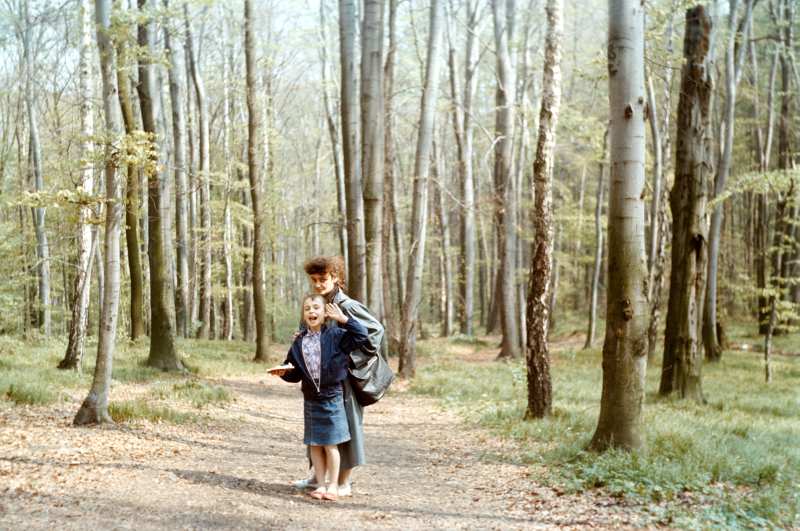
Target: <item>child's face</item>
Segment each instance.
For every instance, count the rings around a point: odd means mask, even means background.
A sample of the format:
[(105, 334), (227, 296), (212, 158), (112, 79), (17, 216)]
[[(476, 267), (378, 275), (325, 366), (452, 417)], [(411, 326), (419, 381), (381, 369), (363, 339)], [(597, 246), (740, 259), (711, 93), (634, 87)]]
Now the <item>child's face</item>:
[(319, 274), (313, 274), (309, 275), (311, 285), (315, 293), (325, 296), (332, 292), (335, 288), (337, 284), (337, 280), (336, 276), (330, 273), (323, 273)]
[(303, 303), (303, 317), (306, 324), (310, 329), (315, 330), (320, 328), (325, 319), (325, 308), (322, 300), (315, 298), (307, 298)]

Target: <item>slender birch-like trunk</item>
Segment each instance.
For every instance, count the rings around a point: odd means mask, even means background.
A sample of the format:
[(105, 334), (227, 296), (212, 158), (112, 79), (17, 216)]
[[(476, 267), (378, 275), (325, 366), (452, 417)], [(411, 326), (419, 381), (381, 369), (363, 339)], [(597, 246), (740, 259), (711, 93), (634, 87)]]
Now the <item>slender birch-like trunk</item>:
[[(232, 251), (233, 227), (231, 207), (232, 167), (232, 158), (230, 146), (230, 96), (229, 92), (230, 78), (230, 69), (231, 65), (228, 61), (228, 53), (223, 53), (223, 88), (222, 119), (223, 153), (225, 173), (224, 179), (225, 183), (224, 191), (223, 222), (223, 258), (225, 270), (225, 293), (223, 319), (223, 332), (222, 337), (226, 340), (233, 340), (234, 322), (234, 277)], [(227, 51), (230, 46), (227, 25), (224, 21), (224, 9), (221, 5), (220, 15), (223, 21), (223, 50)]]
[[(91, 226), (87, 223), (92, 214), (89, 206), (81, 206), (79, 212), (77, 244), (78, 256), (71, 307), (68, 343), (64, 359), (57, 366), (61, 369), (79, 369), (83, 357), (88, 318), (91, 274), (91, 253), (92, 241)], [(81, 36), (79, 59), (80, 110), (81, 124), (81, 148), (82, 160), (87, 161), (91, 159), (93, 146), (91, 138), (93, 134), (91, 57), (93, 50), (92, 46), (93, 8), (91, 0), (81, 0), (78, 5)], [(77, 188), (81, 196), (93, 195), (94, 183), (93, 169), (91, 164), (84, 162), (80, 171), (80, 181)]]
[(608, 64), (610, 121), (609, 127), (610, 177), (608, 217), (608, 262), (607, 321), (603, 352), (603, 381), (600, 411), (597, 428), (590, 444), (591, 449), (602, 451), (612, 447), (630, 449), (642, 446), (641, 420), (646, 368), (646, 332), (648, 312), (646, 286), (647, 275), (644, 228), (645, 144), (644, 29), (644, 6), (637, 0), (609, 0)]
[(592, 271), (592, 279), (590, 301), (590, 315), (586, 340), (583, 349), (590, 349), (595, 339), (597, 315), (597, 308), (603, 251), (604, 237), (602, 222), (603, 199), (604, 193), (604, 179), (605, 167), (607, 163), (607, 150), (608, 130), (606, 130), (603, 139), (603, 145), (601, 158), (598, 166), (598, 178), (596, 194), (595, 219), (595, 248), (594, 263)]
[(555, 155), (556, 132), (561, 100), (561, 65), (563, 30), (563, 0), (548, 0), (546, 5), (547, 25), (542, 92), (537, 148), (533, 168), (534, 192), (534, 231), (533, 254), (530, 267), (526, 315), (528, 325), (526, 349), (527, 383), (527, 397), (528, 401), (525, 418), (540, 418), (550, 415), (552, 408), (552, 389), (548, 343), (551, 269), (553, 250), (553, 217), (552, 206), (553, 170)]
[(201, 254), (200, 264), (201, 270), (200, 278), (199, 313), (200, 327), (196, 334), (198, 338), (209, 338), (211, 329), (211, 312), (212, 298), (211, 271), (212, 265), (211, 242), (211, 225), (210, 184), (209, 123), (208, 100), (203, 79), (195, 56), (193, 38), (189, 19), (188, 4), (184, 4), (184, 14), (186, 30), (186, 47), (188, 59), (198, 112), (199, 146), (199, 161), (198, 174), (200, 197), (201, 232), (199, 245)]
[(118, 112), (115, 50), (111, 40), (111, 27), (110, 20), (111, 0), (95, 0), (95, 15), (97, 27), (97, 39), (99, 48), (106, 133), (109, 139), (105, 148), (106, 215), (105, 222), (105, 280), (102, 289), (105, 293), (101, 312), (97, 352), (93, 381), (89, 392), (73, 420), (73, 424), (81, 425), (112, 422), (108, 409), (108, 402), (116, 335), (120, 288), (120, 226), (122, 215), (121, 179), (117, 175), (122, 129), (121, 121)]
[(712, 86), (708, 59), (711, 22), (702, 5), (686, 11), (684, 54), (677, 122), (677, 146), (675, 164), (675, 178), (670, 197), (670, 205), (673, 219), (669, 300), (666, 321), (664, 356), (660, 393), (665, 395), (676, 390), (681, 397), (703, 402), (701, 371), (702, 361), (701, 323), (707, 270), (708, 246), (708, 227), (706, 213), (709, 176), (713, 170), (710, 119), (710, 105)]
[(406, 291), (403, 304), (403, 315), (401, 325), (399, 373), (405, 378), (411, 378), (415, 375), (416, 357), (417, 318), (421, 299), (421, 290), (428, 211), (428, 185), (434, 120), (439, 78), (442, 32), (443, 4), (442, 0), (432, 0), (430, 10), (430, 25), (426, 67), (420, 113), (419, 130), (415, 157), (411, 225), (410, 253), (406, 281)]
[[(735, 116), (735, 105), (738, 85), (741, 78), (742, 67), (747, 49), (744, 40), (750, 25), (754, 0), (745, 0), (745, 15), (737, 31), (737, 8), (738, 0), (732, 0), (730, 4), (729, 23), (729, 34), (726, 53), (725, 76), (724, 130), (723, 149), (714, 181), (714, 197), (719, 197), (724, 191), (727, 178), (731, 167), (734, 136)], [(721, 326), (717, 317), (717, 278), (719, 247), (723, 214), (722, 204), (718, 202), (713, 209), (709, 233), (707, 285), (702, 328), (705, 356), (710, 361), (720, 361), (722, 354), (722, 347), (717, 336), (717, 327)], [(737, 49), (736, 40), (742, 40)]]
[(261, 133), (260, 112), (256, 90), (256, 78), (255, 37), (253, 31), (253, 9), (252, 0), (245, 0), (244, 9), (244, 40), (246, 75), (246, 93), (248, 120), (248, 141), (247, 160), (250, 183), (250, 194), (254, 220), (253, 235), (252, 281), (253, 291), (253, 304), (256, 326), (256, 349), (254, 361), (267, 362), (269, 339), (267, 327), (265, 284), (263, 261), (266, 250), (264, 232), (264, 217), (261, 193), (262, 185), (260, 155), (262, 146)]
[[(178, 294), (176, 298), (176, 326), (178, 334), (188, 338), (191, 318), (189, 296), (189, 273), (187, 201), (188, 186), (187, 179), (186, 135), (185, 100), (184, 88), (185, 84), (183, 77), (185, 69), (179, 46), (173, 40), (173, 30), (165, 26), (164, 34), (166, 54), (169, 61), (168, 76), (172, 118), (174, 177), (175, 181), (176, 239), (176, 275)], [(168, 0), (164, 0), (165, 7), (169, 6)]]

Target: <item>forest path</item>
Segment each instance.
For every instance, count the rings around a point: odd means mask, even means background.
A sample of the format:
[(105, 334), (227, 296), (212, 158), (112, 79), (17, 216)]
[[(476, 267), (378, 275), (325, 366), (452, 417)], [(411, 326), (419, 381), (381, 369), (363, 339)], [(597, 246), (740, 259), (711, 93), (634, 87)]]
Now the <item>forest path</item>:
[[(207, 421), (180, 425), (143, 422), (96, 428), (75, 428), (70, 425), (78, 400), (46, 408), (13, 407), (0, 400), (0, 529), (198, 529), (217, 528), (254, 529), (517, 529), (545, 528), (632, 527), (634, 516), (614, 499), (591, 494), (565, 495), (536, 483), (537, 469), (516, 460), (522, 451), (464, 423), (430, 399), (396, 389), (364, 413), (368, 464), (354, 472), (354, 496), (333, 503), (314, 500), (289, 486), (306, 472), (306, 461), (302, 443), (302, 400), (298, 389), (271, 376), (247, 376), (214, 380), (231, 391), (236, 400), (222, 407), (207, 408)], [(112, 394), (126, 394), (119, 385)]]

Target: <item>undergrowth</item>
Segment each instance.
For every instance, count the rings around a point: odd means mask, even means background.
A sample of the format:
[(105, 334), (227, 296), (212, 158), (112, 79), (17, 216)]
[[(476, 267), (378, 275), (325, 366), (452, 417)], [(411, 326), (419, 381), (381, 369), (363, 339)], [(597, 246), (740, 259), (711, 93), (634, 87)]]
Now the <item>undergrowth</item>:
[(544, 465), (549, 474), (544, 480), (574, 493), (596, 488), (639, 506), (643, 525), (663, 525), (681, 527), (791, 527), (800, 525), (800, 394), (798, 376), (800, 357), (780, 356), (773, 360), (775, 380), (765, 385), (761, 357), (751, 352), (725, 352), (721, 363), (704, 365), (703, 388), (708, 404), (700, 405), (657, 395), (660, 365), (648, 367), (646, 398), (643, 419), (646, 448), (638, 453), (610, 451), (599, 455), (585, 450), (596, 426), (602, 382), (601, 355), (599, 349), (583, 351), (568, 348), (551, 356), (554, 399), (553, 414), (543, 421), (523, 421), (527, 394), (525, 368), (522, 362), (466, 363), (454, 353), (463, 351), (463, 343), (435, 339), (424, 346), (429, 363), (418, 371), (411, 390), (438, 398), (469, 421), (479, 423), (500, 436), (520, 442), (521, 454), (504, 457), (517, 462)]

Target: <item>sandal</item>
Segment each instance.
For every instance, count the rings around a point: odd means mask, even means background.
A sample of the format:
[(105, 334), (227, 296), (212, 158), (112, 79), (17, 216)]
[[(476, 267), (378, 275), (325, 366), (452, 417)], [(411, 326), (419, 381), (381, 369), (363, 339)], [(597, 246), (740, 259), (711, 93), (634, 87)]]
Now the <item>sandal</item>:
[(328, 492), (324, 492), (326, 493), (322, 494), (322, 498), (323, 500), (334, 501), (338, 501), (338, 495), (333, 493)]

